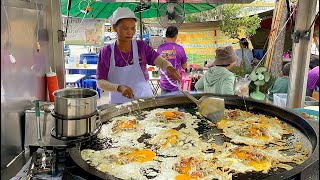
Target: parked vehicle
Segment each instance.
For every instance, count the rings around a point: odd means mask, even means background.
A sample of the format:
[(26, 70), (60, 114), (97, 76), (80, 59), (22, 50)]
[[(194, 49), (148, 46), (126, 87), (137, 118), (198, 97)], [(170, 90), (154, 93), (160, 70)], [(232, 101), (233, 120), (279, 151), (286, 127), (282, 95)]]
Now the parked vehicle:
[(104, 35), (104, 41), (109, 41), (117, 38), (116, 32), (105, 32)]
[(117, 38), (116, 32), (112, 31), (112, 27), (110, 23), (105, 23), (104, 38), (104, 42), (109, 41), (110, 41)]

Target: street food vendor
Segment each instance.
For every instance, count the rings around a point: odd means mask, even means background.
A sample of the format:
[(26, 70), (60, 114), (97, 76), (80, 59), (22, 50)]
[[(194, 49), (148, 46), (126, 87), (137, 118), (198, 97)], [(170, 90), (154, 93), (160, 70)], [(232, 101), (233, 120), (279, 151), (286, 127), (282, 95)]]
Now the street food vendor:
[(173, 67), (171, 63), (158, 54), (154, 49), (141, 40), (132, 39), (136, 31), (136, 18), (133, 12), (128, 8), (123, 8), (119, 7), (113, 14), (109, 19), (109, 20), (112, 25), (114, 30), (117, 34), (117, 39), (114, 43), (101, 47), (98, 59), (97, 76), (97, 84), (99, 88), (110, 92), (109, 97), (109, 103), (114, 104), (124, 103), (130, 101), (133, 97), (138, 98), (153, 97), (152, 90), (148, 82), (148, 74), (146, 64), (154, 65), (167, 72), (168, 76), (174, 80), (180, 82), (180, 73)]

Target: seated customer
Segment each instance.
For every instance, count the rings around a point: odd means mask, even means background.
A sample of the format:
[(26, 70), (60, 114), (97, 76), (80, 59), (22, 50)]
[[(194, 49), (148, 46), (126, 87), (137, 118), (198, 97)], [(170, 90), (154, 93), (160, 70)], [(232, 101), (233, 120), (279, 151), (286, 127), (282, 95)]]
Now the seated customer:
[(288, 89), (289, 74), (290, 70), (290, 63), (286, 63), (288, 64), (285, 64), (282, 70), (282, 72), (283, 76), (277, 78), (270, 88), (268, 90), (268, 96), (267, 96), (269, 100), (273, 101), (273, 94), (276, 93), (287, 93)]
[(222, 47), (218, 47), (216, 50), (216, 58), (214, 62), (215, 66), (210, 68), (197, 82), (195, 85), (196, 90), (199, 91), (224, 95), (234, 95), (234, 91), (235, 77), (234, 73), (230, 72), (230, 69), (236, 64), (237, 58), (236, 54), (235, 54), (233, 49), (232, 46), (226, 46)]

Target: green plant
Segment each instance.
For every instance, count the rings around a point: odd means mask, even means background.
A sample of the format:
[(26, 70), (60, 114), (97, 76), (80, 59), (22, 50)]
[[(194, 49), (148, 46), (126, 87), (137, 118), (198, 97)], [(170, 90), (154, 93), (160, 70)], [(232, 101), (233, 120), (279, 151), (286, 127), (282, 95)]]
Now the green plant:
[(252, 70), (252, 68), (244, 65), (240, 65), (242, 66), (233, 66), (230, 71), (234, 73), (236, 76), (245, 77), (246, 74), (250, 74)]
[[(240, 34), (244, 34), (246, 36), (252, 36), (256, 33), (256, 29), (260, 26), (261, 18), (256, 14), (252, 16), (248, 16), (246, 12), (241, 12), (242, 5), (238, 5), (226, 4), (228, 5), (223, 5), (220, 11), (220, 12), (222, 19), (218, 26), (219, 30), (220, 30), (227, 36), (232, 39), (238, 39), (240, 42)], [(242, 55), (242, 62), (240, 66), (241, 67), (233, 67), (233, 70), (235, 74), (239, 76), (244, 77), (245, 74), (249, 74), (251, 69), (251, 67), (245, 65), (244, 61), (244, 55), (242, 46), (239, 47), (241, 47)]]
[(248, 16), (246, 11), (243, 12), (241, 11), (242, 5), (230, 4), (226, 4), (228, 5), (223, 5), (220, 11), (220, 12), (222, 19), (218, 26), (219, 29), (227, 36), (232, 39), (236, 39), (240, 40), (239, 36), (242, 33), (249, 37), (254, 35), (256, 33), (256, 29), (261, 26), (260, 25), (261, 19), (257, 14), (250, 16)]

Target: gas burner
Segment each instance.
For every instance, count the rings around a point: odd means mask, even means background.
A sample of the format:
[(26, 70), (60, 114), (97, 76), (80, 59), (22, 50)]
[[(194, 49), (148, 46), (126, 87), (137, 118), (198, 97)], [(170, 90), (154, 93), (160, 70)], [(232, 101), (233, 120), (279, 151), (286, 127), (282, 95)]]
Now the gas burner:
[(57, 147), (53, 147), (53, 149), (47, 150), (46, 148), (42, 149), (43, 148), (38, 148), (37, 151), (33, 152), (32, 155), (31, 161), (27, 175), (27, 178), (31, 179), (33, 178), (37, 179), (37, 177), (45, 177), (49, 176), (50, 177), (54, 177), (61, 173), (62, 172), (66, 157), (70, 155), (68, 153), (66, 156), (67, 150), (66, 152), (66, 148)]
[(56, 139), (63, 141), (67, 141), (69, 143), (82, 141), (90, 139), (93, 135), (95, 135), (99, 133), (101, 128), (101, 122), (99, 112), (97, 109), (93, 114), (88, 115), (76, 118), (77, 117), (65, 117), (61, 116), (53, 111), (51, 113), (52, 115), (55, 119), (55, 127), (52, 128), (51, 132), (51, 136)]
[(90, 118), (94, 116), (98, 116), (99, 115), (99, 111), (97, 108), (96, 111), (90, 114), (83, 116), (65, 116), (61, 115), (58, 113), (54, 111), (54, 109), (51, 110), (51, 114), (54, 118), (58, 119), (67, 120), (77, 120), (86, 119)]
[(50, 133), (53, 138), (63, 141), (67, 141), (69, 144), (81, 142), (86, 141), (96, 136), (101, 131), (101, 127), (103, 126), (99, 126), (95, 131), (94, 129), (94, 132), (80, 136), (74, 137), (58, 136), (56, 136), (57, 132), (56, 134), (55, 127), (52, 128), (51, 133)]

